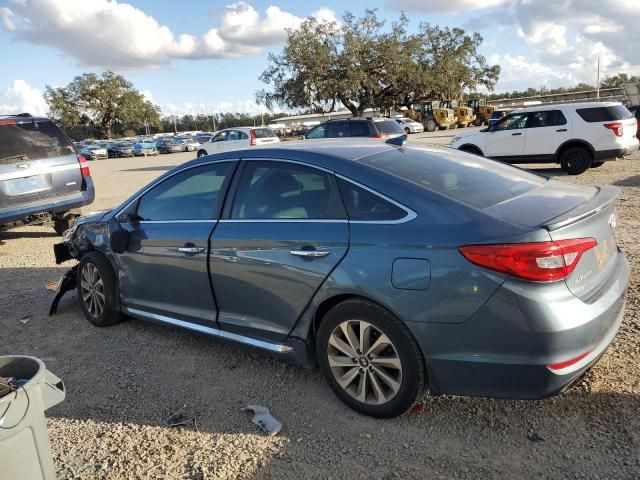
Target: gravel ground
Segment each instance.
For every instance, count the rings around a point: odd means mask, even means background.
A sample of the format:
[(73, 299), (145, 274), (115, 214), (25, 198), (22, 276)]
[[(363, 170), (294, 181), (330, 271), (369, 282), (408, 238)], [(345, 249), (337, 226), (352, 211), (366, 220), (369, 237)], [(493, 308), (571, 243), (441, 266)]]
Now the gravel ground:
[[(523, 478), (632, 479), (640, 478), (640, 368), (639, 244), (640, 176), (636, 157), (612, 163), (577, 177), (566, 177), (559, 169), (535, 167), (545, 174), (584, 185), (611, 184), (620, 186), (618, 241), (633, 266), (625, 320), (613, 346), (582, 382), (562, 396), (541, 401), (512, 401), (445, 396), (424, 399), (425, 412), (390, 420), (374, 420), (354, 413), (336, 399), (317, 371), (293, 367), (245, 349), (193, 333), (133, 320), (104, 330), (92, 327), (83, 317), (74, 294), (68, 294), (61, 303), (57, 317), (46, 316), (52, 294), (44, 289), (45, 282), (57, 279), (67, 268), (55, 266), (51, 246), (60, 239), (47, 227), (27, 227), (0, 234), (0, 329), (4, 352), (39, 356), (66, 383), (67, 400), (47, 412), (50, 437), (60, 479), (264, 479), (268, 478), (341, 479)], [(147, 158), (105, 160), (91, 163), (98, 194), (93, 210), (112, 206), (170, 167), (190, 158), (190, 153)], [(254, 403), (266, 404), (285, 427), (277, 437), (267, 437), (260, 433), (240, 407)], [(166, 418), (182, 407), (186, 426), (170, 428), (165, 425)], [(419, 135), (410, 137), (412, 142), (433, 141)], [(449, 138), (441, 136), (434, 141), (448, 142)]]

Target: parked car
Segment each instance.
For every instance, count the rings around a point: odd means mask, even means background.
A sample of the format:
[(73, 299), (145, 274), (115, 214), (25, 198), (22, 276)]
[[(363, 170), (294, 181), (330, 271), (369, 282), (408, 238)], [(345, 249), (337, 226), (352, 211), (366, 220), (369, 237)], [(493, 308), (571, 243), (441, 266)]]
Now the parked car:
[(420, 123), (412, 119), (405, 117), (393, 118), (404, 130), (406, 134), (415, 133), (419, 133), (424, 132), (424, 126)]
[(367, 137), (383, 139), (395, 138), (401, 136), (408, 137), (403, 127), (393, 120), (384, 118), (351, 118), (349, 119), (329, 120), (312, 128), (303, 138), (310, 140), (328, 138), (361, 137)]
[(182, 146), (177, 140), (171, 139), (162, 139), (156, 142), (156, 147), (159, 153), (174, 153), (183, 151)]
[(196, 151), (200, 148), (200, 143), (194, 140), (193, 138), (189, 137), (185, 137), (183, 138), (177, 138), (176, 141), (181, 145), (182, 149), (183, 152), (187, 152)]
[(601, 166), (604, 162), (625, 156), (637, 150), (640, 146), (636, 135), (637, 125), (636, 120), (626, 107), (616, 102), (596, 102), (538, 106), (516, 110), (497, 123), (481, 131), (461, 134), (454, 137), (451, 147), (510, 163), (559, 163), (566, 173), (574, 175), (582, 173), (591, 167)]
[(156, 147), (156, 142), (139, 142), (133, 145), (133, 156), (139, 156), (158, 155), (159, 153)]
[(360, 139), (288, 144), (273, 148), (252, 147), (203, 157), (174, 168), (107, 213), (84, 217), (55, 250), (57, 264), (73, 258), (80, 261), (65, 276), (54, 302), (68, 289), (77, 288), (80, 305), (87, 319), (96, 326), (109, 326), (129, 316), (181, 327), (240, 343), (308, 367), (318, 363), (332, 390), (348, 405), (367, 416), (390, 417), (406, 411), (428, 388), (431, 393), (536, 399), (562, 392), (583, 375), (604, 353), (622, 322), (630, 267), (615, 242), (615, 202), (620, 189), (608, 186), (597, 188), (566, 184), (478, 156), (439, 147), (401, 148), (373, 140)]
[(201, 144), (198, 151), (197, 156), (200, 157), (226, 150), (234, 150), (250, 146), (261, 146), (280, 142), (279, 138), (272, 129), (265, 127), (238, 127), (221, 130), (215, 133), (208, 142)]
[(81, 155), (88, 160), (104, 159), (108, 158), (108, 153), (106, 148), (100, 145), (96, 144), (85, 144), (80, 151)]
[(133, 148), (132, 144), (126, 143), (110, 143), (107, 148), (108, 157), (110, 158), (129, 157), (133, 156)]
[(69, 228), (75, 218), (80, 215), (80, 207), (92, 203), (95, 195), (93, 183), (87, 162), (82, 156), (78, 155), (70, 139), (49, 119), (25, 114), (0, 116), (0, 230), (27, 224), (41, 225), (51, 223), (57, 233), (61, 234)]
[(488, 121), (488, 126), (490, 127), (501, 120), (502, 119), (512, 111), (512, 109), (504, 109), (500, 110), (494, 110), (490, 117)]
[[(214, 134), (211, 134), (207, 133), (205, 134), (197, 134), (195, 138), (196, 141), (200, 144), (202, 144), (208, 142)], [(218, 133), (216, 132), (215, 132), (213, 133)]]

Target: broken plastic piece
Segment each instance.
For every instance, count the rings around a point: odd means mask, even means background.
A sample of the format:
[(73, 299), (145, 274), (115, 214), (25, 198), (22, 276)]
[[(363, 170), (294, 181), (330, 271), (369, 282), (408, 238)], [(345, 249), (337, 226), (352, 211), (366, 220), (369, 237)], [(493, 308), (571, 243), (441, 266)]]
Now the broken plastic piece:
[(280, 422), (270, 415), (269, 409), (260, 405), (249, 405), (241, 409), (244, 411), (252, 411), (254, 415), (251, 421), (255, 424), (260, 427), (263, 432), (270, 436), (274, 436), (281, 430), (282, 426)]

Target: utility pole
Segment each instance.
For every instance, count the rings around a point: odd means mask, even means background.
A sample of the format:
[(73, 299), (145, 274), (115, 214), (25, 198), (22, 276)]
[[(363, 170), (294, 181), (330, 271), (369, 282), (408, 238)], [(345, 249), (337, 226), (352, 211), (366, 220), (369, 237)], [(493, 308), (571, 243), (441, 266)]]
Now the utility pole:
[(173, 122), (174, 126), (174, 134), (177, 134), (176, 116), (177, 115), (172, 115)]
[(596, 85), (596, 95), (599, 100), (600, 97), (600, 59), (601, 58), (597, 57), (597, 66)]

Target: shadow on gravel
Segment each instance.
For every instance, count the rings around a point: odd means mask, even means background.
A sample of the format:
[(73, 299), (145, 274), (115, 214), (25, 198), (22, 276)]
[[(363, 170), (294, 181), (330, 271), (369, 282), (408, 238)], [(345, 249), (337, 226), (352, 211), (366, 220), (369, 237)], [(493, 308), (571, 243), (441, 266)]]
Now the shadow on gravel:
[[(46, 313), (53, 294), (44, 289), (45, 282), (58, 278), (72, 263), (60, 268), (0, 268), (0, 284), (8, 286), (0, 297), (0, 325), (5, 352), (41, 357), (49, 369), (66, 383), (66, 400), (47, 412), (49, 418), (89, 421), (77, 428), (90, 428), (98, 421), (103, 435), (111, 429), (135, 438), (147, 438), (141, 427), (161, 427), (162, 440), (179, 446), (186, 436), (201, 434), (200, 441), (224, 441), (206, 434), (233, 434), (234, 443), (227, 444), (231, 455), (243, 456), (243, 438), (262, 435), (241, 407), (251, 404), (264, 404), (284, 426), (276, 441), (282, 441), (283, 452), (261, 459), (262, 465), (241, 478), (345, 478), (345, 472), (357, 471), (365, 474), (374, 462), (377, 473), (369, 478), (391, 478), (400, 470), (400, 478), (426, 478), (424, 472), (428, 468), (430, 478), (582, 478), (626, 478), (639, 478), (640, 462), (637, 453), (640, 442), (640, 396), (616, 391), (625, 387), (614, 383), (605, 386), (612, 393), (591, 392), (591, 375), (563, 396), (540, 401), (516, 401), (444, 396), (424, 398), (425, 413), (381, 421), (356, 414), (336, 399), (317, 371), (295, 367), (247, 349), (184, 330), (133, 320), (100, 330), (84, 319), (73, 291), (64, 296), (57, 315), (49, 318)], [(600, 377), (617, 361), (606, 355), (594, 368)], [(167, 419), (178, 410), (185, 426), (167, 427)], [(135, 461), (135, 455), (124, 450), (114, 454), (119, 463)], [(94, 452), (104, 440), (92, 439), (90, 431), (81, 441), (90, 441)], [(65, 431), (49, 429), (54, 441)], [(65, 445), (73, 445), (74, 439), (66, 437)]]
[(640, 175), (635, 175), (613, 182), (613, 185), (623, 187), (640, 187)]
[(166, 165), (162, 166), (161, 164), (161, 166), (139, 167), (141, 168), (127, 169), (121, 170), (119, 171), (128, 172), (149, 172), (162, 171), (166, 171), (176, 166), (177, 165)]
[(11, 230), (7, 231), (0, 231), (0, 241), (5, 240), (19, 239), (26, 238), (41, 238), (56, 237), (60, 237), (56, 232), (52, 231), (20, 231)]

